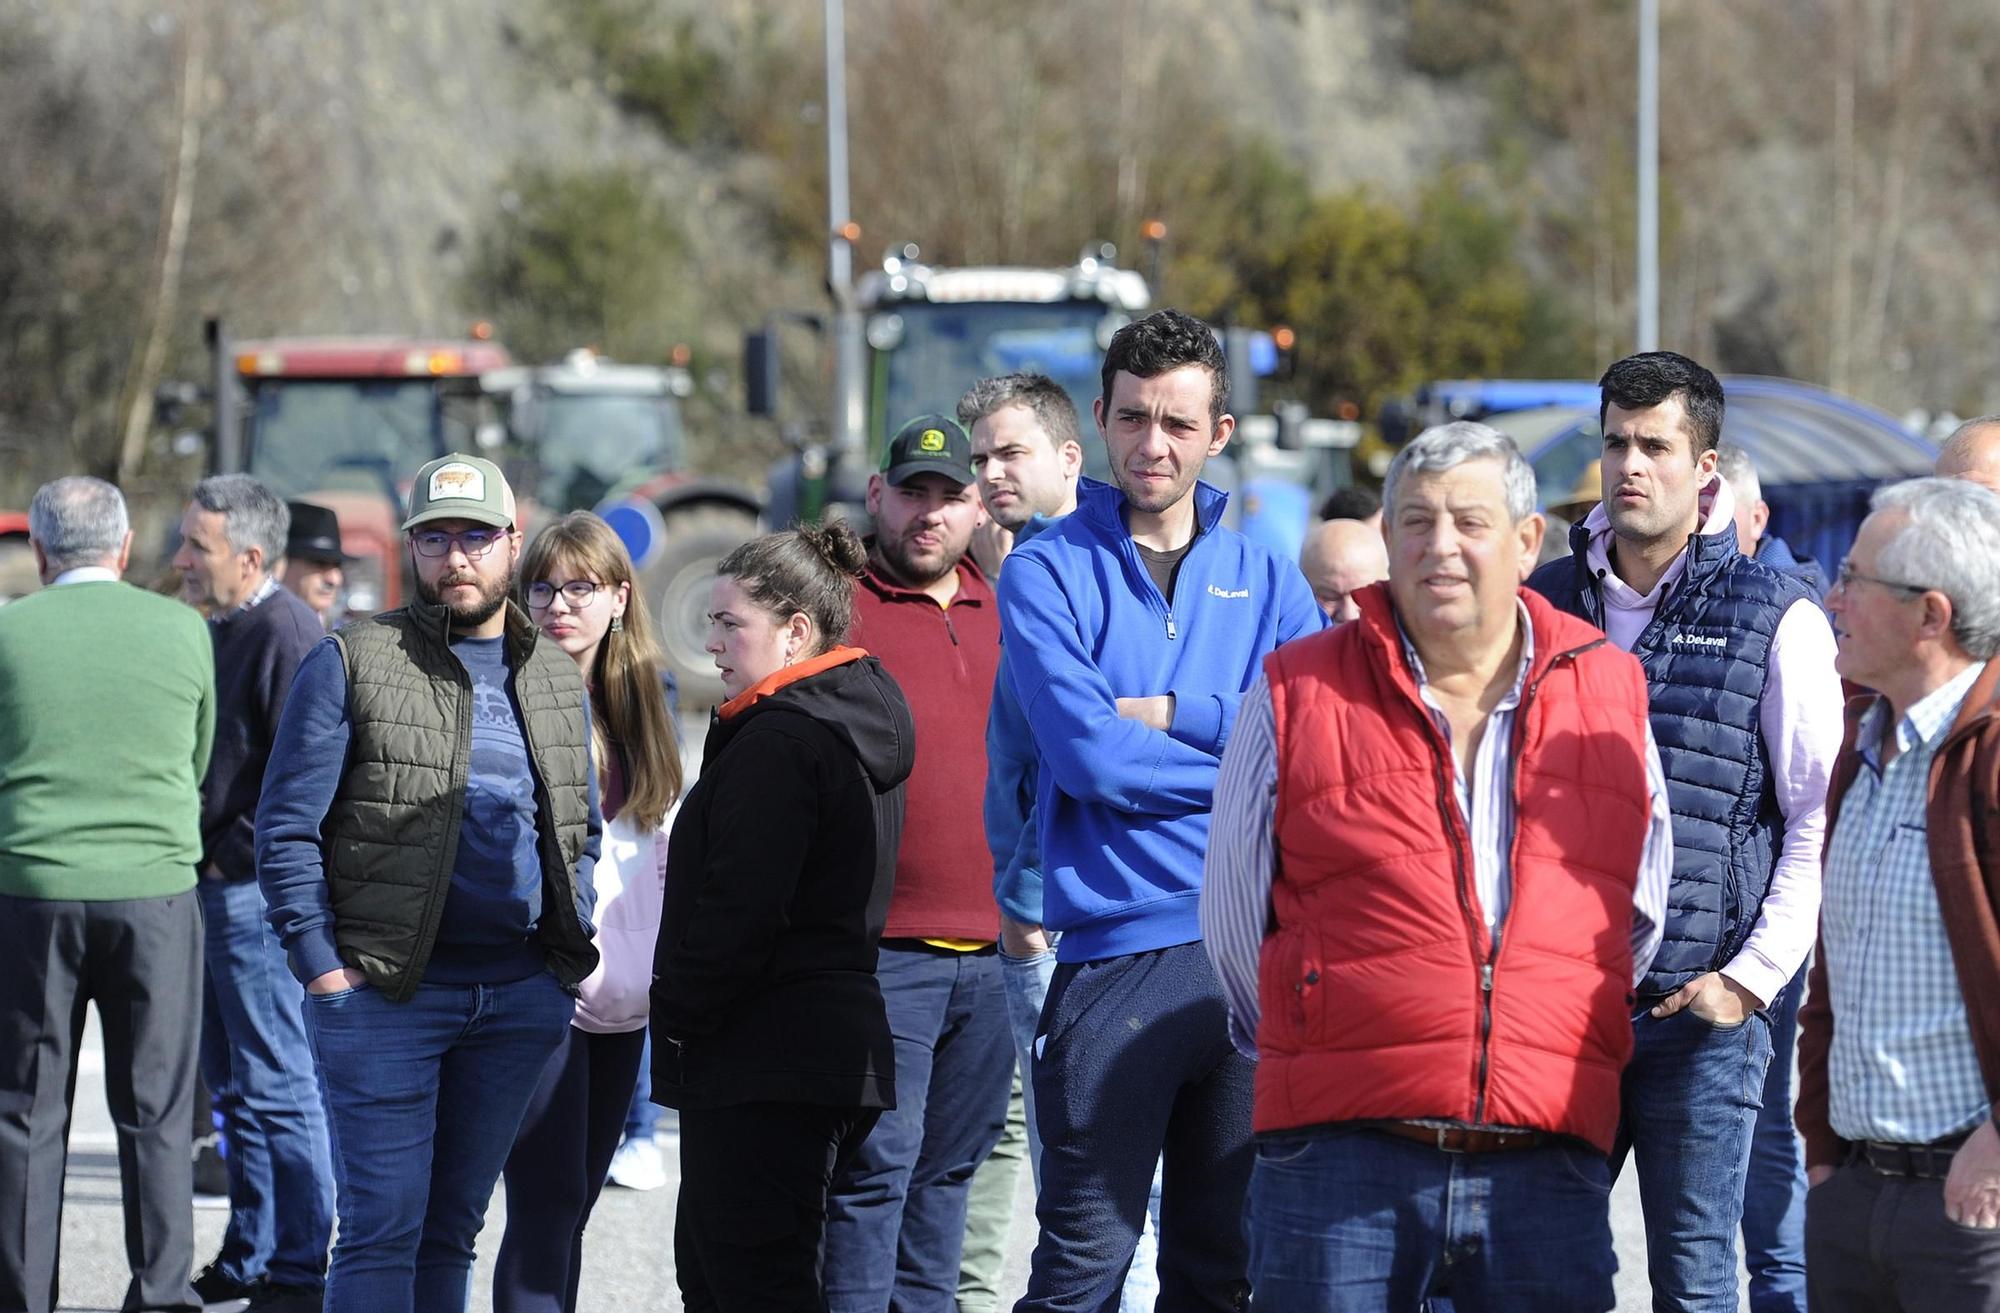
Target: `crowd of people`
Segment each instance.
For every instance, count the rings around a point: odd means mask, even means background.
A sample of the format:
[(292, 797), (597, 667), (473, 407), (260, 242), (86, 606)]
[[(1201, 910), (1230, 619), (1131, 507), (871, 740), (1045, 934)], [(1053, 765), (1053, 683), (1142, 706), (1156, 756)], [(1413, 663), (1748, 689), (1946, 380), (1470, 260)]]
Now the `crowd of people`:
[[(838, 521), (765, 534), (720, 561), (707, 621), (724, 691), (687, 783), (673, 692), (629, 555), (603, 520), (574, 513), (528, 536), (502, 470), (456, 453), (417, 470), (403, 527), (416, 600), (331, 629), (343, 554), (334, 516), (235, 474), (201, 481), (180, 522), (180, 602), (122, 584), (132, 538), (119, 490), (82, 475), (43, 486), (29, 514), (43, 590), (0, 610), (0, 1310), (54, 1310), (68, 1119), (87, 1004), (99, 1010), (125, 1205), (130, 1310), (463, 1311), (488, 1200), (507, 1192), (492, 1281), (495, 1313), (575, 1311), (590, 1219), (639, 1098), (679, 1113), (674, 1267), (687, 1310), (995, 1310), (1024, 1162), (1037, 1200), (1031, 1274), (1016, 1310), (1606, 1310), (1614, 1307), (1610, 1185), (1633, 1162), (1655, 1309), (1736, 1310), (1740, 1233), (1753, 1310), (2000, 1310), (1999, 1010), (2000, 882), (2000, 416), (1970, 422), (1946, 443), (1935, 474), (1880, 488), (1846, 558), (1826, 570), (1773, 537), (1753, 462), (1724, 443), (1724, 394), (1708, 369), (1669, 351), (1620, 359), (1602, 377), (1600, 465), (1557, 506), (1568, 541), (1551, 541), (1532, 469), (1504, 433), (1463, 420), (1424, 431), (1395, 454), (1379, 499), (1345, 493), (1291, 561), (1233, 531), (1202, 467), (1231, 440), (1228, 365), (1209, 328), (1169, 309), (1123, 327), (1108, 344), (1089, 437), (1068, 394), (1039, 374), (1000, 375), (898, 430), (867, 489), (868, 535)], [(195, 1271), (189, 1142), (198, 1083), (211, 1090), (227, 1149), (230, 1221), (220, 1254)], [(1081, 475), (1088, 441), (1103, 442), (1111, 481)]]

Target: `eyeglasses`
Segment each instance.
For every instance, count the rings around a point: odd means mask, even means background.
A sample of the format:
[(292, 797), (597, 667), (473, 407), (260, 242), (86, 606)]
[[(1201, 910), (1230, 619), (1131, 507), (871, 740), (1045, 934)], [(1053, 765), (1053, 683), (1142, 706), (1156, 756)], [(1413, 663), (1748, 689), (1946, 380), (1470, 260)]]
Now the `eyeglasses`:
[(493, 528), (477, 528), (454, 533), (435, 530), (414, 532), (409, 536), (418, 555), (429, 558), (436, 558), (448, 555), (455, 545), (466, 557), (475, 559), (484, 556), (501, 539), (507, 535), (508, 530)]
[(543, 580), (528, 584), (525, 595), (530, 608), (540, 610), (548, 608), (553, 602), (556, 594), (560, 592), (572, 610), (579, 609), (590, 604), (598, 592), (602, 591), (607, 585), (589, 580), (572, 580), (558, 584)]
[(1871, 583), (1913, 598), (1931, 590), (1922, 586), (1909, 584), (1864, 573), (1854, 568), (1850, 560), (1844, 559), (1839, 565), (1836, 578), (1837, 585), (1845, 590), (1857, 582)]

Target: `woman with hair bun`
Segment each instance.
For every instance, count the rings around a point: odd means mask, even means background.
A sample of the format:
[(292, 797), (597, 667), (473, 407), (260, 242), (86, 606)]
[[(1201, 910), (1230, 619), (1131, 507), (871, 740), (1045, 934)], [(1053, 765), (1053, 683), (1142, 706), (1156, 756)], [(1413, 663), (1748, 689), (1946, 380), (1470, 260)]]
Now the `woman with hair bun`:
[(852, 621), (854, 588), (866, 555), (854, 531), (839, 523), (770, 534), (740, 546), (720, 562), (712, 596), (708, 644), (730, 698), (718, 709), (706, 740), (702, 769), (673, 826), (652, 991), (653, 1098), (681, 1112), (681, 1179), (674, 1244), (678, 1280), (688, 1309), (809, 1309), (823, 1306), (819, 1261), (829, 1182), (895, 1098), (893, 1045), (874, 972), (903, 822), (904, 784), (914, 761), (914, 730), (904, 695), (874, 657), (843, 644)]

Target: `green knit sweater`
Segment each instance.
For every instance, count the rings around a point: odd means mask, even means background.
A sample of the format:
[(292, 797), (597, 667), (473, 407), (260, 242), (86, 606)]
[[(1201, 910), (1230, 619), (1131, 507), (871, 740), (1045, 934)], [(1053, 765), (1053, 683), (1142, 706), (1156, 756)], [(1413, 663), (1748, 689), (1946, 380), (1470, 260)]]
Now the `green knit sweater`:
[(188, 606), (120, 582), (81, 582), (46, 588), (0, 608), (0, 894), (26, 898), (87, 901), (160, 897), (192, 889), (200, 856), (199, 787), (209, 760), (214, 722), (213, 650), (203, 619)]

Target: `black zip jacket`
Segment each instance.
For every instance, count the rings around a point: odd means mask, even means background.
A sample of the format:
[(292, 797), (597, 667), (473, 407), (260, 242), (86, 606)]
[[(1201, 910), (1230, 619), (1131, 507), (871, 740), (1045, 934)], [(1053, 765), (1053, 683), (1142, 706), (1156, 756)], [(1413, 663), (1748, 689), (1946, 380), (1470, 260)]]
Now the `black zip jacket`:
[(670, 837), (667, 881), (652, 991), (653, 1099), (667, 1107), (704, 1109), (763, 1100), (861, 1108), (894, 1108), (894, 1052), (874, 965), (892, 889), (904, 809), (904, 784), (914, 762), (914, 727), (902, 692), (874, 657), (863, 657), (795, 681), (709, 729), (700, 777), (683, 802)]

